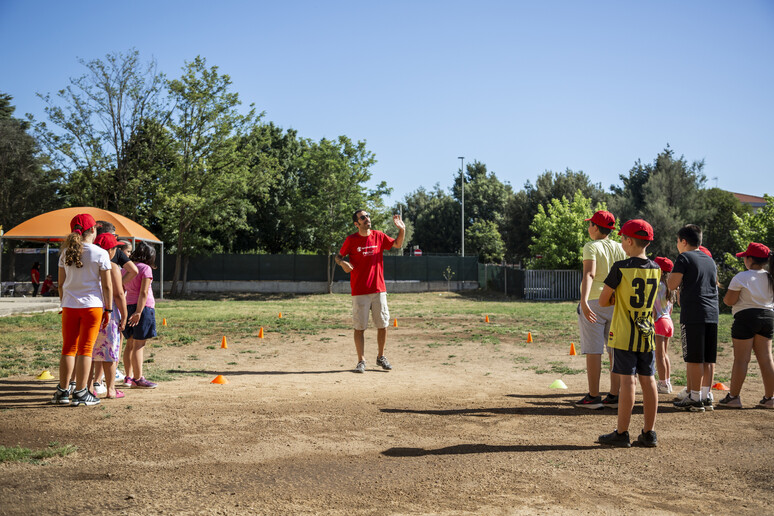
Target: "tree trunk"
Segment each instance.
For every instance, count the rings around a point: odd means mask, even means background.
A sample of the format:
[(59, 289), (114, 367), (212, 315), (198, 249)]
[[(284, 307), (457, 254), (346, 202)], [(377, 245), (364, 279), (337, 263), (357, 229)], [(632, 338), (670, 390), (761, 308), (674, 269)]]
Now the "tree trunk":
[(187, 293), (187, 274), (190, 257), (188, 254), (184, 258), (183, 272), (181, 292), (181, 296), (185, 296)]

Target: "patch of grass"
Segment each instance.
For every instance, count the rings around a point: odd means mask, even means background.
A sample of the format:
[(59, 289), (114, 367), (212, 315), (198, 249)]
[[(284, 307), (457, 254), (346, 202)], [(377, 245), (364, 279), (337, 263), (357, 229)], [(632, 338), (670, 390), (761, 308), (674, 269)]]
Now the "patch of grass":
[(517, 363), (527, 363), (531, 362), (531, 358), (530, 358), (526, 356), (515, 356), (517, 357), (513, 357), (513, 361)]
[(0, 445), (0, 463), (7, 462), (20, 462), (36, 464), (41, 464), (43, 459), (59, 456), (64, 457), (76, 451), (77, 447), (73, 445), (59, 445), (59, 443), (51, 442), (46, 449), (38, 450), (33, 450), (19, 446), (11, 447)]
[(227, 365), (238, 365), (238, 362), (227, 362)]
[(212, 345), (208, 345), (210, 346), (206, 346), (207, 351), (208, 350), (212, 350), (216, 349), (216, 346)]
[(568, 375), (585, 374), (585, 369), (575, 369), (568, 366), (560, 362), (551, 362), (549, 369), (536, 368), (535, 371), (536, 374), (541, 374), (552, 373), (562, 375)]

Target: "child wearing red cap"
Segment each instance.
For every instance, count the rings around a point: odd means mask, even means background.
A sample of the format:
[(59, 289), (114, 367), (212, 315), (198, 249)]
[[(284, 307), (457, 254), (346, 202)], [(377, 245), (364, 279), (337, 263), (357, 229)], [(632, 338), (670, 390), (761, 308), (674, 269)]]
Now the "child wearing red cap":
[(671, 363), (668, 353), (669, 339), (673, 336), (674, 328), (671, 318), (673, 306), (676, 299), (676, 293), (668, 288), (667, 282), (673, 267), (673, 262), (667, 257), (655, 257), (654, 262), (658, 264), (662, 272), (657, 296), (655, 301), (654, 308), (656, 355), (656, 366), (659, 378), (657, 386), (659, 394), (667, 394), (672, 392), (672, 388), (670, 376), (671, 372)]
[[(110, 277), (111, 266), (107, 252), (93, 244), (96, 236), (94, 218), (87, 214), (80, 214), (73, 218), (70, 224), (72, 233), (68, 235), (61, 248), (58, 268), (62, 311), (62, 324), (63, 344), (60, 362), (59, 385), (50, 403), (91, 406), (101, 402), (86, 388), (92, 360), (92, 352), (99, 330), (107, 325), (113, 305), (112, 283)], [(72, 393), (67, 386), (74, 369), (76, 382)]]
[(608, 211), (601, 210), (594, 213), (591, 218), (587, 219), (589, 236), (592, 240), (584, 245), (582, 253), (583, 267), (580, 301), (577, 310), (581, 353), (585, 355), (587, 371), (588, 393), (580, 400), (574, 403), (577, 408), (598, 409), (604, 407), (617, 408), (619, 386), (617, 378), (611, 374), (610, 391), (603, 400), (600, 394), (600, 383), (602, 363), (602, 355), (604, 351), (613, 315), (613, 307), (600, 307), (599, 298), (604, 286), (604, 282), (614, 262), (626, 259), (626, 255), (618, 242), (608, 238), (615, 225), (615, 217)]
[(619, 378), (620, 386), (616, 429), (608, 434), (600, 435), (598, 439), (599, 444), (620, 447), (630, 447), (629, 426), (635, 399), (635, 383), (637, 374), (642, 390), (644, 423), (636, 444), (647, 447), (657, 447), (657, 437), (654, 429), (658, 403), (658, 395), (654, 374), (654, 335), (653, 308), (661, 272), (659, 265), (647, 258), (646, 249), (653, 239), (653, 229), (649, 223), (640, 218), (625, 223), (618, 234), (622, 236), (622, 247), (629, 259), (614, 263), (605, 281), (605, 285), (599, 299), (600, 306), (614, 306), (614, 313), (607, 346), (612, 350), (612, 373)]
[[(110, 258), (112, 268), (110, 274), (112, 283), (114, 302), (114, 310), (107, 326), (100, 330), (92, 356), (95, 371), (104, 371), (105, 393), (107, 398), (124, 398), (124, 393), (115, 387), (117, 364), (121, 358), (120, 352), (121, 342), (121, 333), (125, 328), (127, 320), (127, 307), (122, 284), (121, 266), (112, 261), (120, 245), (115, 236), (109, 233), (102, 233), (96, 237), (95, 244), (107, 251)], [(92, 391), (91, 384), (88, 389)]]
[(702, 229), (693, 223), (684, 226), (678, 231), (676, 244), (679, 254), (667, 284), (670, 290), (680, 289), (680, 317), (683, 358), (686, 364), (687, 385), (684, 399), (680, 394), (674, 404), (675, 408), (693, 412), (702, 412), (714, 410), (711, 388), (717, 354), (717, 330), (719, 314), (717, 282), (717, 268), (713, 260), (700, 248), (702, 241)]
[[(736, 275), (731, 281), (723, 300), (725, 304), (731, 306), (734, 319), (731, 332), (734, 350), (734, 359), (730, 390), (726, 397), (718, 403), (718, 407), (733, 408), (743, 408), (739, 395), (745, 379), (752, 351), (755, 352), (764, 386), (764, 396), (758, 405), (763, 408), (774, 409), (774, 363), (771, 352), (772, 338), (774, 334), (774, 279), (771, 274), (774, 269), (774, 255), (767, 246), (752, 241), (744, 252), (735, 254), (743, 259), (746, 270)], [(765, 268), (768, 262), (768, 272)]]

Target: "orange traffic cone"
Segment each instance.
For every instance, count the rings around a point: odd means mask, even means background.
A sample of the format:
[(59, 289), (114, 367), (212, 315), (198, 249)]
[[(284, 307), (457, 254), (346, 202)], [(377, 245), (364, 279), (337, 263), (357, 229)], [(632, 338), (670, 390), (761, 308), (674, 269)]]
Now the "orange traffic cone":
[(167, 322), (166, 318), (163, 318), (162, 322), (162, 326), (167, 326)]
[(258, 338), (263, 339), (264, 337), (264, 331), (263, 327), (260, 327), (259, 334), (258, 333)]
[(576, 349), (573, 342), (571, 342), (571, 346), (570, 350), (569, 355), (574, 356), (578, 355), (577, 354)]
[(217, 384), (226, 384), (230, 382), (222, 375), (217, 375), (210, 383)]
[(394, 320), (393, 327), (398, 327), (398, 322), (396, 317)]
[(716, 390), (727, 391), (730, 389), (722, 383), (721, 382), (717, 382), (711, 387)]
[(487, 314), (485, 317), (485, 322), (488, 323), (490, 322), (489, 317)]
[(222, 349), (226, 349), (228, 348), (227, 344), (227, 340), (225, 336), (223, 336), (222, 341), (221, 347)]
[(531, 332), (528, 332), (527, 341), (527, 343), (531, 343), (533, 342), (533, 338), (532, 337)]
[(282, 312), (279, 312), (278, 317), (278, 318), (282, 318), (283, 316), (282, 317)]

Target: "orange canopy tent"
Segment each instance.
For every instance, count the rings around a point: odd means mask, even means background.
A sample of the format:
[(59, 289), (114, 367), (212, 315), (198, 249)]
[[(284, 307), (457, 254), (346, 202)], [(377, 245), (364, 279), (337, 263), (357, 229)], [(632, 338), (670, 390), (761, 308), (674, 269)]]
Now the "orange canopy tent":
[[(48, 271), (48, 248), (50, 243), (64, 240), (70, 232), (70, 220), (78, 214), (87, 213), (91, 215), (97, 220), (102, 220), (112, 223), (116, 229), (116, 234), (119, 238), (131, 240), (134, 244), (136, 240), (140, 240), (161, 245), (161, 268), (163, 272), (164, 246), (163, 242), (145, 228), (128, 218), (113, 212), (93, 207), (72, 207), (53, 211), (36, 216), (18, 225), (5, 233), (0, 232), (0, 261), (2, 256), (2, 240), (11, 239), (40, 242), (46, 242), (46, 271)], [(163, 276), (160, 282), (161, 297), (163, 297)]]

